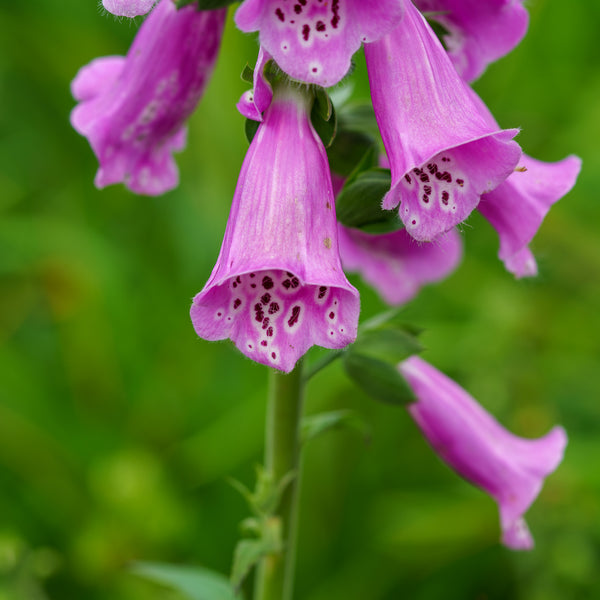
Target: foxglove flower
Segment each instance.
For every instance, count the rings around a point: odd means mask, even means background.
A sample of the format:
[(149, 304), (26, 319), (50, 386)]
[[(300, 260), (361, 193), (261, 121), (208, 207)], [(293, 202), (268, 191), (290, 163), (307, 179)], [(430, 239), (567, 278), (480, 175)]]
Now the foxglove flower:
[(419, 357), (413, 356), (399, 364), (400, 371), (418, 399), (407, 407), (409, 412), (433, 448), (443, 460), (461, 476), (490, 494), (498, 503), (502, 533), (502, 543), (513, 549), (529, 549), (533, 547), (533, 540), (525, 522), (523, 516), (540, 492), (545, 477), (554, 471), (561, 462), (567, 440), (564, 430), (560, 427), (555, 427), (544, 437), (532, 440), (521, 438), (507, 431), (468, 394), (454, 382)]
[(236, 25), (244, 32), (259, 31), (260, 45), (271, 54), (279, 66), (292, 78), (326, 87), (334, 85), (341, 80), (350, 68), (352, 55), (359, 49), (362, 43), (375, 41), (394, 28), (402, 17), (402, 8), (399, 0), (275, 0), (245, 0), (238, 9), (235, 16)]
[[(497, 231), (500, 241), (499, 259), (504, 262), (506, 269), (517, 277), (533, 276), (537, 275), (537, 263), (528, 246), (537, 232), (551, 206), (572, 189), (574, 185), (581, 168), (581, 159), (572, 155), (556, 163), (541, 162), (523, 154), (519, 162), (519, 168), (494, 190), (482, 196), (477, 209), (491, 224)], [(494, 117), (479, 97), (471, 89), (471, 98), (478, 107), (478, 111), (492, 127), (497, 127)]]
[(458, 72), (464, 80), (471, 81), (480, 76), (488, 64), (500, 58), (512, 50), (521, 40), (525, 34), (528, 26), (528, 15), (520, 0), (415, 0), (415, 4), (421, 11), (435, 13), (431, 16), (449, 32), (443, 37), (451, 59)]
[(423, 285), (441, 280), (449, 275), (458, 265), (462, 257), (462, 241), (456, 230), (451, 230), (431, 243), (418, 243), (403, 230), (382, 234), (371, 234), (355, 229), (347, 228), (339, 225), (339, 248), (343, 267), (347, 271), (356, 272), (379, 293), (386, 303), (393, 305), (401, 305), (415, 297)]
[(118, 16), (132, 17), (147, 14), (156, 2), (156, 0), (102, 0), (103, 7), (109, 12)]
[(190, 317), (199, 336), (209, 340), (232, 339), (240, 351), (257, 362), (288, 372), (309, 347), (316, 344), (328, 348), (343, 348), (356, 338), (359, 309), (359, 292), (345, 279), (339, 257), (334, 200), (325, 149), (309, 120), (310, 102), (303, 92), (289, 87), (281, 87), (277, 91), (249, 148), (241, 170), (219, 258), (205, 287), (194, 299)]
[(433, 31), (409, 0), (403, 0), (404, 16), (396, 29), (378, 42), (364, 45), (374, 110), (391, 167), (392, 187), (383, 200), (383, 209), (391, 209), (400, 204), (399, 214), (411, 236), (420, 241), (430, 241), (464, 220), (478, 204), (481, 194), (492, 190), (512, 173), (521, 155), (520, 147), (512, 139), (518, 130), (500, 130), (490, 126), (478, 112), (471, 98), (468, 86), (462, 81)]
[(71, 123), (76, 130), (87, 138), (98, 159), (100, 167), (94, 180), (98, 188), (123, 181), (129, 189), (140, 194), (157, 195), (175, 187), (178, 182), (178, 171), (171, 153), (183, 149), (186, 135), (185, 122), (198, 103), (215, 63), (226, 15), (225, 9), (201, 12), (190, 6), (177, 10), (172, 0), (162, 0), (143, 23), (126, 58), (114, 56), (96, 59), (80, 70), (72, 84), (73, 95), (80, 102), (71, 115)]

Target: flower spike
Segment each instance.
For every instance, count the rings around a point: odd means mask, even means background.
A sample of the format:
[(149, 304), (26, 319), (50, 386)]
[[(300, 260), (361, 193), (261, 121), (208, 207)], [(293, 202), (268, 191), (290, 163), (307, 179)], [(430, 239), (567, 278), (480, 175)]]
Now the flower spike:
[(545, 478), (556, 469), (562, 460), (567, 440), (564, 429), (557, 426), (544, 436), (533, 440), (521, 438), (507, 431), (464, 390), (453, 381), (417, 356), (413, 356), (399, 364), (400, 371), (418, 399), (407, 407), (409, 412), (437, 454), (462, 477), (485, 491), (496, 500), (499, 508), (503, 545), (516, 550), (532, 549), (533, 541), (523, 516), (540, 492)]
[(402, 8), (398, 0), (301, 0), (295, 2), (287, 0), (245, 0), (238, 9), (235, 16), (236, 25), (244, 32), (259, 31), (260, 44), (271, 54), (279, 66), (291, 77), (298, 80), (327, 87), (334, 85), (344, 77), (350, 68), (352, 55), (359, 49), (362, 43), (375, 41), (393, 29), (402, 17)]
[(274, 97), (250, 146), (241, 170), (219, 258), (205, 287), (194, 299), (190, 317), (199, 336), (208, 340), (232, 339), (241, 352), (257, 362), (288, 372), (292, 370), (297, 360), (314, 344), (329, 348), (343, 348), (356, 338), (359, 309), (359, 292), (345, 279), (339, 257), (334, 200), (326, 153), (321, 141), (310, 123), (310, 98), (300, 89), (282, 86), (275, 90)]
[(444, 38), (450, 57), (459, 73), (465, 81), (473, 81), (481, 75), (488, 64), (500, 58), (511, 51), (521, 40), (525, 34), (528, 26), (528, 14), (522, 4), (522, 0), (415, 0), (415, 4), (423, 12), (435, 13), (433, 18), (445, 27), (449, 33)]
[(185, 121), (196, 107), (214, 67), (225, 21), (226, 9), (202, 12), (191, 6), (177, 10), (172, 0), (162, 0), (143, 23), (126, 57), (108, 57), (96, 59), (80, 70), (72, 84), (72, 94), (80, 102), (71, 113), (71, 123), (76, 130), (87, 138), (99, 161), (95, 183), (98, 188), (121, 182), (137, 194), (160, 195), (178, 184), (178, 171), (171, 153), (183, 149), (186, 137)]
[(478, 203), (481, 194), (492, 190), (512, 173), (521, 155), (519, 145), (512, 140), (518, 130), (501, 130), (490, 126), (478, 112), (467, 85), (462, 81), (433, 31), (410, 1), (403, 0), (404, 16), (397, 28), (378, 42), (364, 45), (374, 110), (389, 160), (392, 174), (392, 187), (383, 200), (383, 209), (391, 209), (400, 204), (399, 214), (409, 234), (419, 241), (429, 241), (466, 219)]

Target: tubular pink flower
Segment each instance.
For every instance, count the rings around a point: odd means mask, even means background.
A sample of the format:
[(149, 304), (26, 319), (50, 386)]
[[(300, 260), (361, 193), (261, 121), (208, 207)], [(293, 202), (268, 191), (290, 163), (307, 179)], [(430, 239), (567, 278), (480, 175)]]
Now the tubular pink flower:
[(456, 230), (451, 230), (431, 243), (418, 243), (404, 230), (383, 234), (370, 234), (354, 229), (344, 227), (340, 225), (338, 230), (340, 254), (344, 270), (357, 273), (379, 293), (386, 303), (393, 305), (401, 305), (415, 297), (423, 285), (443, 279), (456, 269), (462, 257), (463, 250), (462, 241)]
[(99, 161), (95, 184), (100, 188), (123, 181), (129, 189), (140, 194), (157, 195), (175, 187), (178, 182), (178, 170), (171, 153), (184, 148), (186, 135), (185, 121), (193, 111), (202, 95), (215, 63), (226, 15), (226, 9), (201, 12), (190, 6), (177, 10), (172, 0), (162, 0), (143, 23), (126, 57), (108, 57), (96, 59), (80, 70), (72, 84), (72, 95), (80, 101), (71, 114), (71, 123), (76, 130), (87, 138)]
[(102, 4), (107, 11), (118, 16), (132, 17), (147, 14), (156, 2), (156, 0), (102, 0)]
[(471, 81), (480, 76), (488, 64), (500, 58), (511, 51), (521, 40), (525, 34), (528, 26), (528, 14), (520, 0), (415, 0), (416, 5), (422, 12), (438, 12), (432, 17), (450, 32), (443, 38), (450, 56), (457, 70), (464, 80)]
[(467, 85), (461, 80), (436, 36), (410, 1), (403, 0), (404, 16), (397, 28), (378, 42), (366, 44), (365, 48), (373, 105), (391, 167), (392, 187), (383, 200), (383, 209), (391, 209), (400, 204), (399, 213), (410, 235), (420, 241), (430, 241), (464, 220), (478, 204), (481, 194), (492, 190), (511, 174), (518, 162), (521, 152), (517, 143), (512, 140), (518, 130), (501, 130), (490, 126), (478, 112)]
[(301, 91), (281, 87), (276, 93), (250, 146), (241, 170), (219, 258), (205, 287), (194, 299), (190, 317), (199, 336), (208, 340), (231, 339), (242, 352), (255, 361), (288, 372), (292, 370), (297, 360), (314, 344), (329, 348), (342, 348), (355, 340), (359, 310), (359, 295), (344, 276), (339, 258), (334, 200), (326, 153), (321, 141), (309, 122), (310, 102)]
[(260, 44), (271, 54), (279, 66), (292, 78), (326, 87), (331, 86), (340, 81), (350, 68), (352, 55), (359, 49), (362, 43), (375, 41), (394, 28), (402, 17), (402, 7), (398, 0), (245, 0), (236, 12), (235, 21), (238, 27), (245, 32), (259, 31)]
[(398, 365), (418, 400), (408, 406), (409, 412), (433, 448), (444, 461), (461, 476), (485, 491), (496, 500), (499, 508), (503, 544), (516, 550), (533, 548), (533, 540), (525, 522), (523, 516), (540, 492), (546, 476), (553, 472), (561, 462), (567, 440), (565, 431), (560, 427), (555, 427), (544, 437), (533, 440), (518, 437), (506, 430), (464, 390), (454, 382), (417, 356), (413, 356)]

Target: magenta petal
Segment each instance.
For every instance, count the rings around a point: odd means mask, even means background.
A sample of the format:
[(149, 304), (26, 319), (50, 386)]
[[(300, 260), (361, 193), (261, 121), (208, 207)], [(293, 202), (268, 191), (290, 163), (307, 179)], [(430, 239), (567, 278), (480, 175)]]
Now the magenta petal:
[(143, 15), (149, 12), (157, 0), (102, 0), (102, 4), (107, 11), (117, 16), (134, 17), (139, 15)]
[(416, 0), (415, 4), (422, 12), (439, 12), (433, 18), (444, 26), (450, 32), (444, 38), (450, 56), (459, 74), (467, 81), (472, 81), (481, 75), (488, 64), (500, 58), (509, 52), (518, 44), (525, 34), (528, 26), (528, 15), (520, 0)]
[(245, 0), (236, 12), (235, 19), (237, 26), (245, 32), (259, 31), (260, 44), (271, 54), (279, 66), (292, 78), (329, 87), (340, 81), (349, 70), (352, 56), (360, 47), (362, 43), (375, 41), (394, 28), (402, 17), (402, 6), (397, 0), (304, 0), (297, 2), (286, 0)]
[(226, 10), (198, 11), (192, 6), (177, 10), (172, 0), (162, 0), (143, 23), (126, 58), (110, 57), (96, 59), (79, 71), (72, 85), (73, 96), (80, 101), (71, 114), (71, 123), (78, 132), (86, 136), (99, 161), (99, 169), (94, 182), (100, 187), (123, 181), (133, 192), (156, 196), (175, 187), (178, 181), (178, 171), (171, 153), (182, 149), (185, 143), (185, 122), (196, 106), (213, 69), (225, 20)]
[(390, 209), (400, 204), (399, 214), (411, 236), (420, 241), (430, 241), (465, 219), (477, 205), (481, 194), (493, 189), (508, 177), (518, 162), (522, 150), (512, 139), (518, 130), (501, 130), (489, 124), (479, 112), (467, 85), (461, 80), (436, 36), (423, 18), (410, 2), (406, 0), (404, 17), (397, 28), (378, 42), (364, 45), (374, 109), (390, 164), (392, 176), (392, 187), (384, 199), (383, 208)]
[(262, 114), (268, 107), (271, 102), (273, 94), (271, 85), (265, 76), (264, 71), (266, 64), (272, 57), (262, 48), (260, 48), (257, 60), (254, 69), (254, 75), (253, 90), (245, 92), (240, 99), (237, 105), (238, 111), (247, 118), (257, 121), (262, 121)]
[(564, 430), (560, 427), (555, 427), (544, 437), (532, 440), (518, 437), (506, 430), (463, 389), (419, 357), (413, 356), (399, 364), (400, 370), (415, 394), (417, 401), (408, 406), (409, 412), (433, 448), (444, 461), (461, 476), (490, 494), (498, 503), (502, 533), (502, 544), (514, 549), (530, 549), (534, 543), (522, 518), (541, 490), (545, 477), (554, 471), (561, 462), (567, 440)]
[(277, 92), (250, 146), (241, 170), (219, 259), (204, 289), (194, 299), (190, 314), (198, 336), (211, 340), (231, 339), (241, 352), (258, 362), (288, 372), (308, 349), (314, 344), (329, 348), (342, 348), (355, 340), (359, 310), (359, 295), (344, 276), (339, 257), (333, 193), (325, 149), (309, 120), (310, 104), (301, 91), (289, 88)]
[(463, 248), (461, 238), (455, 230), (451, 230), (431, 243), (418, 243), (404, 230), (378, 235), (370, 234), (354, 229), (346, 228), (339, 225), (339, 244), (341, 260), (345, 270), (359, 272), (365, 281), (375, 288), (386, 302), (391, 305), (401, 305), (415, 297), (422, 286), (446, 278), (458, 265), (462, 257)]
[(572, 155), (557, 163), (545, 163), (523, 155), (519, 164), (527, 170), (514, 172), (510, 177), (493, 191), (482, 196), (478, 209), (497, 231), (500, 239), (500, 249), (498, 255), (508, 270), (518, 277), (537, 275), (537, 270), (535, 259), (527, 247), (535, 235), (551, 206), (573, 188), (581, 167), (581, 159)]

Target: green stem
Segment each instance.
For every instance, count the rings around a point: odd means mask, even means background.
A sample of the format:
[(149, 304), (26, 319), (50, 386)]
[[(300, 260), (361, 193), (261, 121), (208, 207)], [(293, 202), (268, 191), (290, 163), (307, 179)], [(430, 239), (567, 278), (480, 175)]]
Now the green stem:
[(265, 439), (265, 468), (276, 484), (291, 473), (297, 474), (286, 487), (274, 518), (279, 518), (281, 526), (283, 549), (281, 553), (271, 555), (262, 560), (256, 573), (254, 600), (292, 600), (296, 548), (298, 496), (300, 484), (299, 475), (300, 449), (300, 424), (303, 400), (303, 389), (302, 366), (300, 362), (290, 374), (283, 374), (271, 369), (269, 376), (269, 392)]

